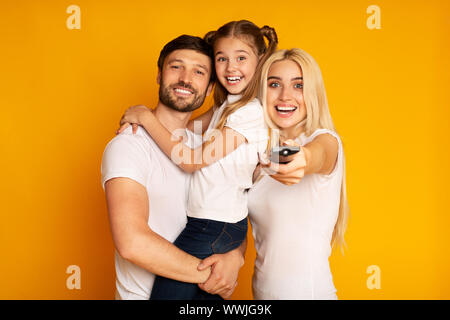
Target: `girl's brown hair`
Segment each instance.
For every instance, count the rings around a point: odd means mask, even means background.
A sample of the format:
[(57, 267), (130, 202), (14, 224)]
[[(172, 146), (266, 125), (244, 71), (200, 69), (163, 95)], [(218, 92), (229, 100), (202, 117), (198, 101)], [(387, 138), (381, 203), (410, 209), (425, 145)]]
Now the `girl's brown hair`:
[[(210, 31), (204, 36), (204, 40), (213, 47), (217, 40), (221, 38), (234, 37), (246, 43), (252, 48), (259, 59), (259, 61), (252, 79), (242, 93), (241, 99), (233, 103), (224, 110), (215, 129), (221, 130), (224, 127), (227, 117), (241, 107), (246, 105), (257, 96), (261, 67), (270, 55), (275, 52), (278, 41), (277, 35), (274, 29), (266, 25), (261, 28), (257, 27), (254, 23), (246, 20), (239, 21), (232, 21), (220, 27), (217, 31)], [(228, 93), (218, 80), (214, 90), (214, 107), (220, 107), (226, 99)], [(266, 45), (264, 38), (268, 39), (268, 44)]]

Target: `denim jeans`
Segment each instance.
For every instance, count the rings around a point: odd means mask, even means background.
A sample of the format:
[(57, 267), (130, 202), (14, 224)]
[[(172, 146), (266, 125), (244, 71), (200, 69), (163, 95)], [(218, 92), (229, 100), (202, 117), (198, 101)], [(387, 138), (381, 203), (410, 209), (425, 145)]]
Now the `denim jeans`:
[[(203, 259), (213, 254), (220, 254), (228, 252), (240, 246), (246, 237), (248, 227), (246, 218), (236, 223), (229, 223), (211, 220), (188, 217), (187, 225), (174, 242), (174, 245), (186, 252), (198, 258)], [(223, 300), (219, 295), (211, 295), (200, 289), (197, 284), (183, 282), (166, 278), (157, 275), (152, 290), (150, 300)]]

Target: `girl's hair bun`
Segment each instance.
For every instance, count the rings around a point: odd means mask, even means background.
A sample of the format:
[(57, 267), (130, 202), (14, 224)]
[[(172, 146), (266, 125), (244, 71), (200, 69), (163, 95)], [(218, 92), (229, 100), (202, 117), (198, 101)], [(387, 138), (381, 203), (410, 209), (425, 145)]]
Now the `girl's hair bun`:
[(269, 26), (265, 25), (260, 30), (262, 35), (266, 37), (269, 41), (270, 42), (278, 43), (278, 38), (275, 29)]

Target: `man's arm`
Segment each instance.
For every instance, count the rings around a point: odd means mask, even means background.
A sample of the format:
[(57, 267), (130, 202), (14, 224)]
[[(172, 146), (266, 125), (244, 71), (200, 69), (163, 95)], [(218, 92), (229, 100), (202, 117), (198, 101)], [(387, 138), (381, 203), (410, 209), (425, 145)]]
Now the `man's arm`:
[(206, 281), (210, 274), (210, 267), (198, 272), (197, 267), (201, 260), (184, 252), (156, 233), (152, 231), (148, 225), (149, 210), (147, 190), (143, 186), (134, 180), (127, 178), (116, 178), (108, 180), (105, 184), (105, 191), (110, 223), (114, 244), (119, 254), (125, 259), (155, 274), (176, 280), (193, 283), (202, 283)]

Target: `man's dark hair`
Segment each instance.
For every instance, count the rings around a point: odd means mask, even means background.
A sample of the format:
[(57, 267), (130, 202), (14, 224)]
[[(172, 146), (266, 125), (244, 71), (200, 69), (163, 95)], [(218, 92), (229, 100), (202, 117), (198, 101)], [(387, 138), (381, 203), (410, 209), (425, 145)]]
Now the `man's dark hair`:
[(199, 37), (187, 35), (181, 35), (166, 44), (161, 51), (158, 60), (157, 64), (160, 71), (162, 71), (165, 58), (171, 53), (176, 50), (187, 49), (196, 51), (210, 57), (211, 61), (211, 74), (210, 83), (215, 80), (214, 55), (212, 46), (207, 43), (206, 41)]

